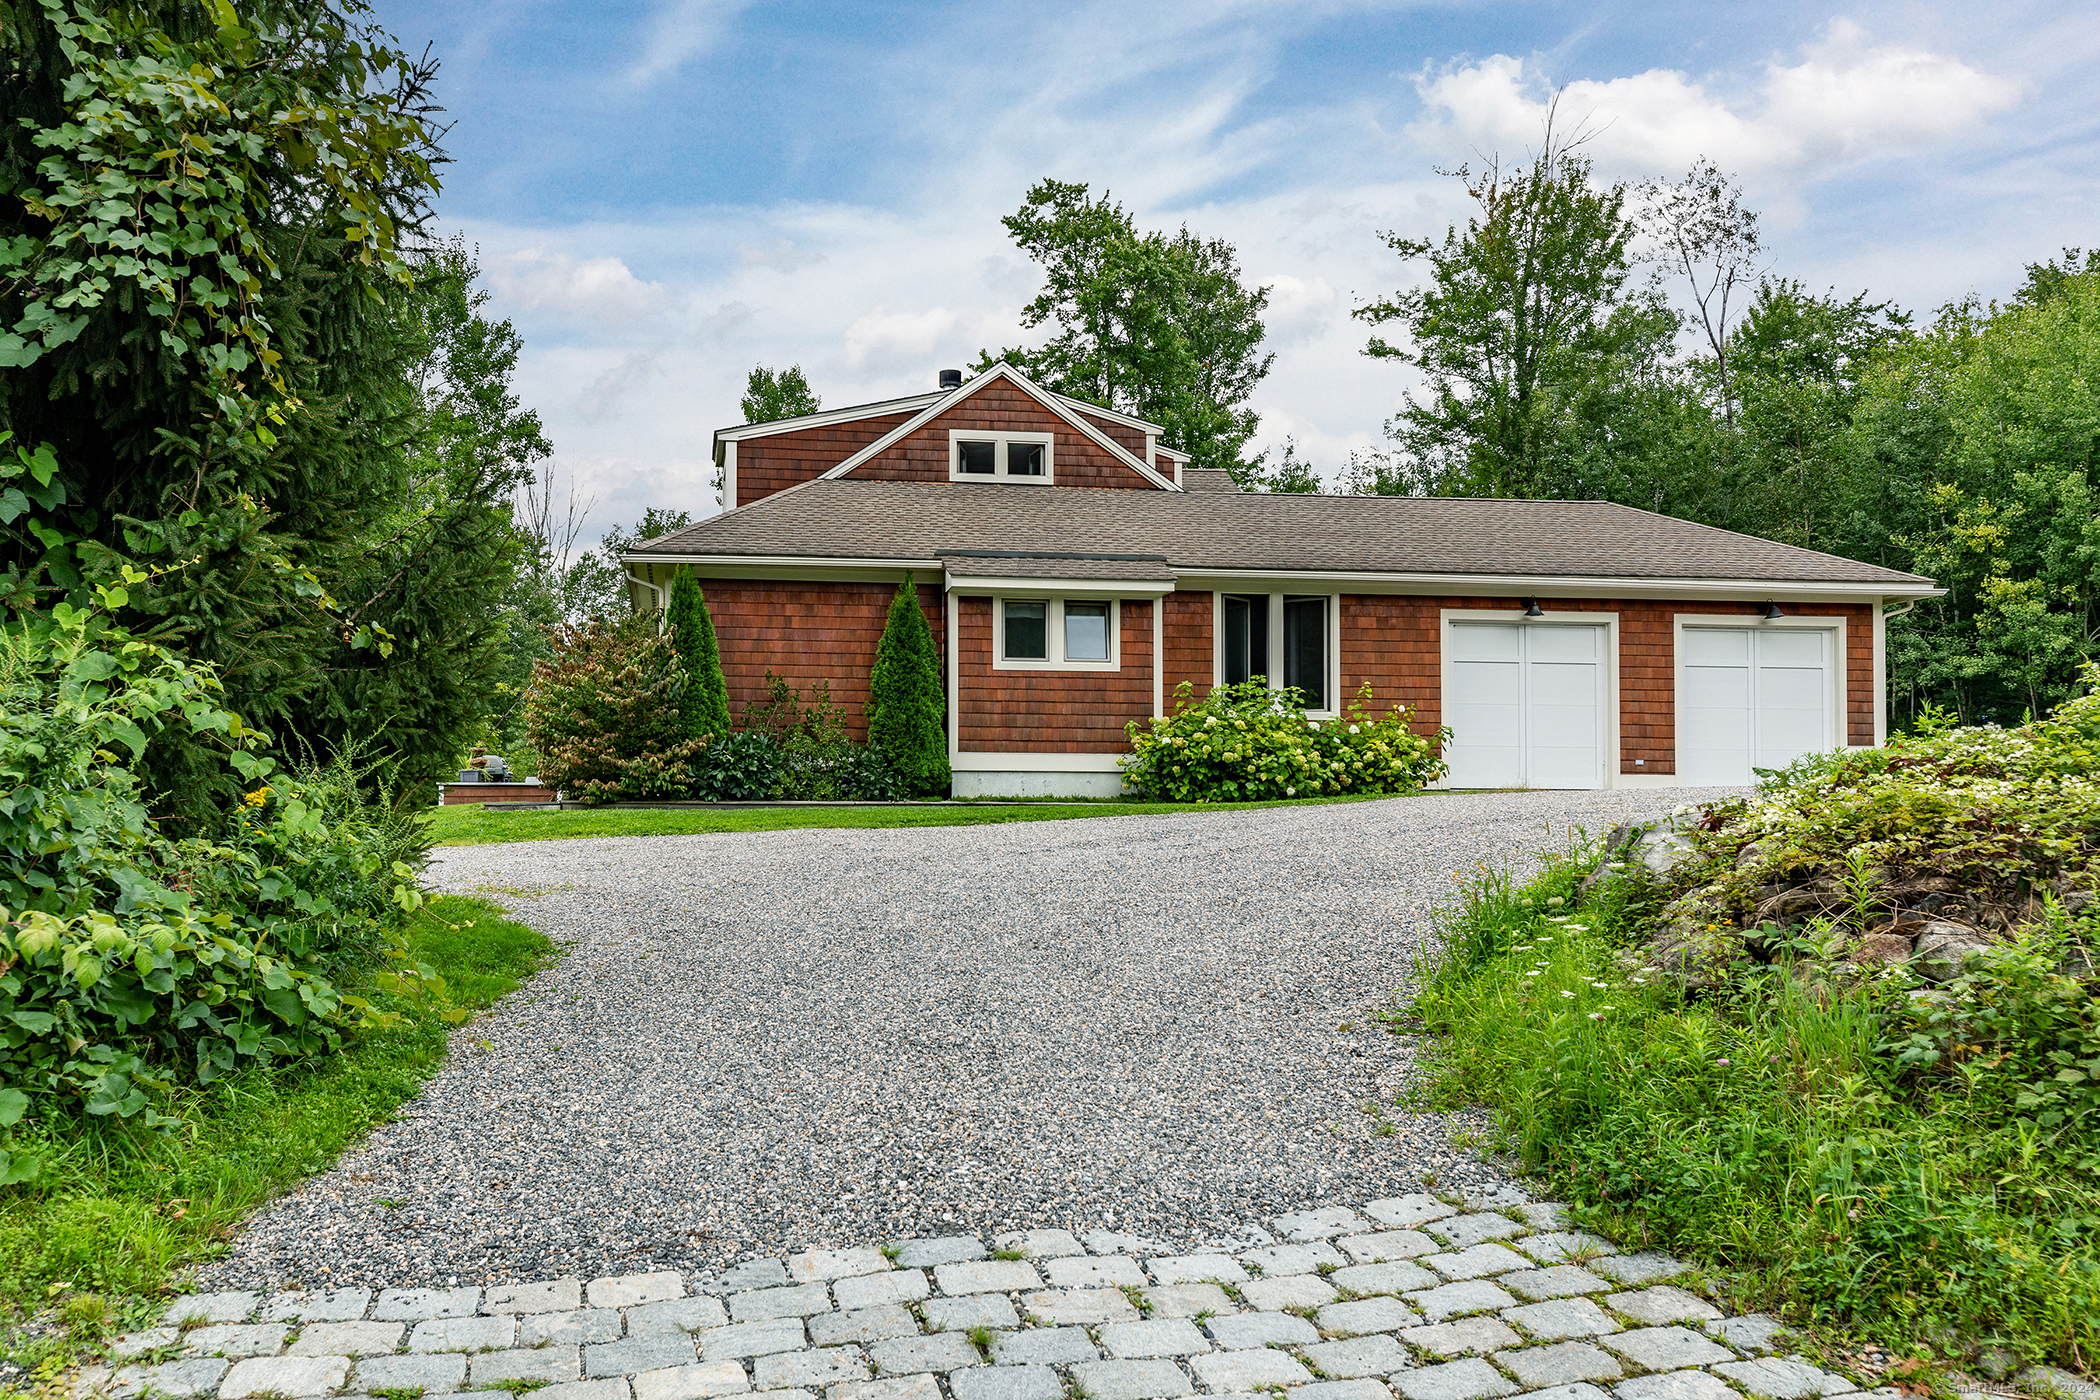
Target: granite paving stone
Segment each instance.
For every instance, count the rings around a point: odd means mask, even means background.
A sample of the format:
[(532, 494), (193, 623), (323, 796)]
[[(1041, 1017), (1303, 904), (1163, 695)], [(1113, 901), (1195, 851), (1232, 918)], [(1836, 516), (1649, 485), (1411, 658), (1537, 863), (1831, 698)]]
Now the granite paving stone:
[(953, 1296), (989, 1292), (1008, 1292), (1041, 1288), (1042, 1279), (1035, 1265), (1024, 1260), (994, 1260), (941, 1264), (934, 1267), (935, 1282), (943, 1294)]
[(868, 1352), (877, 1372), (891, 1374), (926, 1372), (944, 1372), (985, 1364), (984, 1359), (966, 1335), (958, 1332), (946, 1332), (928, 1336), (880, 1341), (870, 1346)]
[(1755, 1354), (1771, 1354), (1781, 1349), (1780, 1343), (1789, 1333), (1787, 1326), (1777, 1318), (1764, 1314), (1750, 1314), (1744, 1316), (1710, 1320), (1704, 1325), (1707, 1332), (1739, 1350)]
[(839, 1249), (815, 1249), (792, 1255), (785, 1261), (790, 1279), (800, 1282), (833, 1280), (885, 1272), (894, 1267), (879, 1249), (859, 1247)]
[(1069, 1364), (1100, 1359), (1100, 1353), (1084, 1328), (1077, 1327), (1055, 1327), (1051, 1328), (1032, 1328), (1016, 1332), (995, 1333), (991, 1342), (994, 1364), (999, 1367), (1019, 1366), (1034, 1367)]
[[(569, 1312), (525, 1314), (518, 1319), (517, 1344), (523, 1348), (553, 1343), (581, 1345), (616, 1341), (623, 1335), (622, 1315), (616, 1309), (579, 1309)], [(626, 1321), (635, 1336), (684, 1330), (661, 1318), (653, 1320), (657, 1325), (634, 1326), (635, 1318), (631, 1315)], [(636, 1315), (647, 1309), (633, 1309)]]
[(665, 1368), (643, 1372), (632, 1377), (634, 1400), (706, 1400), (711, 1397), (739, 1394), (750, 1389), (750, 1382), (741, 1363), (727, 1361)]
[(1617, 1359), (1596, 1346), (1569, 1340), (1558, 1344), (1497, 1352), (1492, 1359), (1516, 1377), (1528, 1390), (1599, 1380), (1617, 1380), (1625, 1374)]
[(1612, 1293), (1599, 1299), (1603, 1306), (1638, 1322), (1652, 1324), (1717, 1320), (1722, 1316), (1720, 1311), (1704, 1300), (1680, 1288), (1664, 1285), (1636, 1292)]
[(1368, 1228), (1366, 1221), (1354, 1211), (1346, 1207), (1334, 1206), (1285, 1213), (1272, 1221), (1272, 1228), (1287, 1241), (1306, 1241), (1326, 1239), (1338, 1235), (1360, 1232)]
[(1207, 1391), (1214, 1392), (1248, 1392), (1276, 1385), (1293, 1386), (1315, 1379), (1304, 1365), (1285, 1352), (1272, 1348), (1210, 1352), (1190, 1358), (1188, 1365)]
[(962, 1297), (930, 1299), (921, 1305), (920, 1311), (929, 1331), (968, 1330), (978, 1327), (998, 1329), (1019, 1327), (1020, 1319), (1016, 1310), (1007, 1297), (996, 1293)]
[(1363, 1206), (1363, 1214), (1380, 1223), (1396, 1229), (1412, 1228), (1457, 1214), (1456, 1208), (1430, 1195), (1418, 1193), (1400, 1197), (1375, 1200)]
[(1302, 1349), (1302, 1356), (1316, 1372), (1329, 1377), (1344, 1379), (1388, 1374), (1409, 1367), (1412, 1363), (1409, 1353), (1389, 1336), (1369, 1335), (1309, 1345)]
[(804, 1284), (738, 1292), (728, 1296), (726, 1301), (731, 1319), (736, 1322), (753, 1322), (786, 1317), (805, 1317), (833, 1309), (828, 1287), (822, 1283)]
[(1486, 1353), (1522, 1345), (1522, 1338), (1497, 1318), (1482, 1316), (1406, 1329), (1398, 1336), (1411, 1346), (1436, 1355), (1449, 1357), (1472, 1353)]
[(685, 1290), (682, 1275), (673, 1271), (656, 1271), (648, 1273), (597, 1278), (590, 1281), (586, 1288), (587, 1301), (594, 1307), (622, 1308), (662, 1301), (683, 1296)]
[(891, 1245), (896, 1251), (895, 1263), (904, 1268), (926, 1268), (941, 1264), (976, 1261), (989, 1258), (989, 1250), (976, 1236), (950, 1236), (936, 1238), (897, 1240)]
[(1064, 1290), (1027, 1293), (1022, 1299), (1022, 1310), (1025, 1315), (1052, 1325), (1090, 1325), (1137, 1318), (1139, 1312), (1126, 1296), (1117, 1290)]
[(1513, 1207), (1534, 1230), (1545, 1232), (1558, 1231), (1568, 1229), (1571, 1223), (1564, 1205), (1552, 1202), (1526, 1202)]
[(1049, 1258), (1041, 1268), (1051, 1288), (1141, 1287), (1150, 1281), (1138, 1261), (1122, 1255)]
[(171, 1397), (185, 1397), (209, 1394), (227, 1373), (232, 1363), (222, 1358), (193, 1358), (146, 1366), (132, 1366), (119, 1369), (112, 1379), (118, 1394), (129, 1396), (148, 1394)]
[(1614, 1395), (1620, 1400), (1739, 1400), (1736, 1394), (1726, 1383), (1710, 1373), (1694, 1369), (1682, 1369), (1635, 1377), (1614, 1386)]
[(1147, 1287), (1139, 1292), (1147, 1315), (1153, 1317), (1193, 1317), (1204, 1314), (1223, 1315), (1237, 1312), (1238, 1308), (1217, 1284), (1193, 1283)]
[(1516, 1306), (1519, 1300), (1492, 1283), (1480, 1280), (1445, 1285), (1416, 1293), (1405, 1294), (1405, 1301), (1433, 1322), (1468, 1313), (1489, 1311)]
[(1600, 1339), (1602, 1345), (1647, 1370), (1662, 1371), (1735, 1360), (1732, 1352), (1697, 1333), (1680, 1326), (1660, 1326), (1637, 1329)]
[(223, 1324), (193, 1328), (182, 1336), (186, 1350), (193, 1355), (218, 1355), (233, 1358), (248, 1358), (274, 1355), (281, 1349), (290, 1330), (290, 1325), (281, 1323)]
[(355, 1386), (360, 1392), (371, 1393), (387, 1390), (420, 1390), (432, 1394), (458, 1390), (465, 1381), (468, 1360), (462, 1353), (377, 1356), (359, 1359), (355, 1364)]
[(1098, 1340), (1105, 1353), (1112, 1359), (1139, 1359), (1186, 1356), (1211, 1351), (1211, 1343), (1194, 1323), (1184, 1319), (1159, 1319), (1105, 1325), (1098, 1330)]
[[(830, 1400), (939, 1400), (940, 1393), (938, 1379), (929, 1373), (911, 1376), (842, 1383), (833, 1386), (827, 1393)], [(748, 1400), (778, 1400), (782, 1397), (799, 1397), (803, 1400), (810, 1400), (811, 1392), (795, 1390), (764, 1392), (751, 1396)]]
[(1057, 1229), (1027, 1229), (996, 1234), (993, 1242), (996, 1250), (1018, 1252), (1032, 1259), (1040, 1259), (1085, 1254), (1085, 1248), (1078, 1238), (1068, 1231)]
[(749, 1289), (777, 1286), (789, 1283), (784, 1263), (776, 1258), (757, 1258), (743, 1261), (725, 1270), (717, 1277), (706, 1282), (704, 1290), (721, 1295)]
[(144, 1353), (179, 1344), (182, 1334), (179, 1328), (160, 1327), (124, 1334), (110, 1342), (109, 1353), (114, 1360), (129, 1360)]
[(1214, 1255), (1173, 1256), (1147, 1259), (1143, 1266), (1157, 1283), (1168, 1285), (1207, 1282), (1240, 1284), (1246, 1282), (1250, 1276), (1242, 1265), (1230, 1255)]
[(806, 1341), (804, 1324), (798, 1318), (781, 1318), (758, 1323), (734, 1324), (696, 1334), (702, 1359), (710, 1361), (745, 1358), (802, 1348)]
[(1459, 1281), (1526, 1269), (1531, 1261), (1498, 1243), (1482, 1243), (1449, 1253), (1423, 1256), (1419, 1262), (1447, 1280)]
[(1066, 1387), (1055, 1371), (1048, 1366), (1014, 1365), (986, 1367), (954, 1373), (949, 1378), (949, 1388), (956, 1400), (1064, 1400)]
[(1541, 1263), (1554, 1264), (1609, 1255), (1618, 1251), (1601, 1237), (1586, 1232), (1561, 1230), (1534, 1234), (1512, 1241), (1512, 1246)]
[(1208, 1331), (1220, 1348), (1236, 1350), (1280, 1344), (1286, 1345), (1309, 1344), (1319, 1341), (1319, 1331), (1314, 1323), (1296, 1315), (1280, 1312), (1254, 1312), (1213, 1318), (1207, 1324)]
[(576, 1279), (562, 1279), (545, 1282), (491, 1286), (484, 1291), (480, 1309), (487, 1313), (555, 1313), (576, 1311), (582, 1307), (582, 1284)]
[(1439, 1251), (1444, 1247), (1426, 1233), (1409, 1230), (1389, 1230), (1338, 1238), (1332, 1243), (1356, 1264), (1371, 1264), (1414, 1258)]
[(1238, 1256), (1250, 1273), (1265, 1278), (1312, 1273), (1322, 1266), (1339, 1267), (1350, 1262), (1329, 1243), (1321, 1242), (1272, 1245), (1243, 1252)]
[(1714, 1365), (1713, 1370), (1754, 1394), (1777, 1400), (1804, 1400), (1808, 1397), (1839, 1394), (1857, 1389), (1850, 1381), (1797, 1359), (1766, 1357)]
[(1107, 1361), (1079, 1363), (1071, 1368), (1072, 1377), (1090, 1400), (1164, 1400), (1193, 1393), (1194, 1388), (1181, 1368), (1171, 1361), (1150, 1360), (1146, 1361)]
[(1537, 1300), (1610, 1292), (1614, 1286), (1577, 1265), (1561, 1264), (1544, 1268), (1521, 1270), (1495, 1277), (1497, 1284), (1528, 1299)]
[(412, 1352), (474, 1352), (509, 1349), (517, 1342), (518, 1318), (510, 1315), (440, 1318), (417, 1323), (408, 1336), (407, 1347)]
[(1289, 1392), (1292, 1400), (1392, 1400), (1392, 1392), (1383, 1384), (1375, 1380), (1367, 1379), (1320, 1381), (1299, 1387)]
[(754, 1367), (754, 1382), (757, 1389), (807, 1388), (818, 1389), (835, 1384), (870, 1379), (869, 1364), (858, 1347), (839, 1347), (771, 1354), (757, 1358)]
[(474, 1287), (449, 1288), (387, 1288), (380, 1292), (372, 1307), (371, 1317), (376, 1320), (421, 1321), (430, 1319), (472, 1317), (479, 1310), (480, 1290)]
[(1393, 1385), (1406, 1400), (1486, 1400), (1515, 1393), (1520, 1388), (1482, 1358), (1467, 1359), (1421, 1367), (1397, 1373), (1391, 1379)]
[(265, 1322), (280, 1321), (315, 1322), (353, 1321), (363, 1318), (372, 1300), (372, 1289), (358, 1287), (293, 1290), (272, 1295), (263, 1302), (259, 1319)]
[(692, 1337), (677, 1333), (661, 1333), (588, 1346), (583, 1349), (584, 1374), (592, 1378), (694, 1364), (698, 1358), (696, 1344)]
[(251, 1357), (235, 1363), (218, 1385), (219, 1400), (243, 1400), (257, 1396), (319, 1396), (341, 1389), (346, 1382), (352, 1365), (351, 1359), (343, 1356)]
[(693, 1332), (726, 1325), (731, 1321), (723, 1301), (711, 1296), (682, 1297), (628, 1308), (623, 1313), (627, 1336), (644, 1336), (670, 1332)]
[(1277, 1278), (1256, 1278), (1239, 1287), (1245, 1302), (1251, 1307), (1262, 1310), (1284, 1310), (1295, 1307), (1318, 1307), (1337, 1299), (1339, 1295), (1334, 1287), (1314, 1274), (1295, 1274)]
[(255, 1311), (263, 1294), (256, 1291), (223, 1291), (188, 1295), (176, 1300), (164, 1314), (167, 1325), (180, 1326), (197, 1324), (236, 1323), (245, 1320)]
[(816, 1346), (832, 1346), (851, 1343), (867, 1343), (889, 1338), (919, 1335), (922, 1331), (918, 1322), (902, 1304), (886, 1304), (880, 1306), (841, 1313), (824, 1314), (811, 1318), (808, 1323), (809, 1340)]
[(545, 1381), (552, 1384), (582, 1379), (578, 1347), (550, 1346), (540, 1348), (520, 1349), (476, 1354), (469, 1357), (467, 1389), (482, 1389), (507, 1381)]
[(1416, 1264), (1407, 1262), (1390, 1262), (1354, 1266), (1337, 1270), (1326, 1276), (1329, 1282), (1338, 1288), (1361, 1294), (1394, 1294), (1436, 1288), (1440, 1283), (1438, 1276)]
[(344, 1355), (354, 1357), (391, 1354), (397, 1351), (407, 1330), (406, 1324), (397, 1322), (346, 1321), (313, 1323), (303, 1327), (286, 1354), (304, 1356)]
[(1578, 1382), (1539, 1390), (1527, 1393), (1525, 1400), (1610, 1400), (1609, 1393), (1590, 1383)]
[(1678, 1277), (1689, 1271), (1689, 1266), (1669, 1255), (1657, 1252), (1644, 1252), (1630, 1255), (1621, 1254), (1599, 1259), (1589, 1265), (1593, 1270), (1629, 1287), (1638, 1287), (1665, 1279)]
[(1491, 1241), (1503, 1240), (1529, 1232), (1526, 1227), (1499, 1213), (1480, 1213), (1449, 1217), (1425, 1224), (1424, 1229), (1453, 1248), (1463, 1248)]
[[(631, 1400), (630, 1381), (625, 1377), (568, 1382), (537, 1388), (532, 1392), (537, 1400)], [(345, 1400), (356, 1400), (352, 1397)]]
[(922, 1269), (900, 1269), (888, 1272), (857, 1277), (842, 1278), (833, 1284), (833, 1294), (838, 1307), (844, 1311), (921, 1300), (930, 1296), (930, 1281)]
[(1318, 1310), (1313, 1320), (1323, 1333), (1340, 1336), (1388, 1332), (1420, 1324), (1424, 1319), (1397, 1300), (1389, 1297), (1375, 1297), (1326, 1305)]
[(1096, 1229), (1084, 1232), (1080, 1238), (1089, 1253), (1098, 1254), (1122, 1253), (1138, 1255), (1171, 1255), (1176, 1247), (1166, 1240), (1134, 1232)]
[(1546, 1301), (1503, 1310), (1499, 1315), (1535, 1339), (1549, 1341), (1606, 1335), (1621, 1330), (1620, 1324), (1608, 1316), (1588, 1298), (1575, 1298)]

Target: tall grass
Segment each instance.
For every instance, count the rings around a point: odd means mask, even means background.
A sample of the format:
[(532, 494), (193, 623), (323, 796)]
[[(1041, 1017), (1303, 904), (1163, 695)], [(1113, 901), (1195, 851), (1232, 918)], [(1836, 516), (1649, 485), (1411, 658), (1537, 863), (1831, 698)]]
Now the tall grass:
[(1480, 1102), (1494, 1108), (1505, 1145), (1620, 1235), (1683, 1252), (1724, 1275), (1742, 1305), (1776, 1308), (1794, 1321), (1832, 1323), (1881, 1342), (1957, 1355), (1990, 1343), (2035, 1359), (2089, 1369), (2100, 1352), (2100, 1188), (2094, 1144), (2069, 1131), (2046, 1132), (2015, 1111), (2019, 1084), (1979, 1046), (1951, 1072), (1921, 1077), (1897, 1059), (1895, 1042), (1913, 989), (1900, 973), (1846, 983), (1790, 961), (1738, 967), (1725, 992), (1690, 1001), (1660, 978), (1634, 971), (1616, 955), (1645, 925), (1637, 884), (1626, 882), (1577, 906), (1575, 884), (1595, 854), (1578, 846), (1526, 883), (1489, 870), (1471, 880), (1415, 1008), (1441, 1039), (1425, 1098), (1438, 1107)]

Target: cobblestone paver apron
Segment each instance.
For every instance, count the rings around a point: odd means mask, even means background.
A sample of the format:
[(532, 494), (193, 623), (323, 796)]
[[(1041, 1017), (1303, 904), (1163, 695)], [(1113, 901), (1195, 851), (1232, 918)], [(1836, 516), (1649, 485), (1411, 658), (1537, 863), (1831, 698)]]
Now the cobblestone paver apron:
[[(122, 1338), (119, 1367), (81, 1378), (124, 1397), (430, 1397), (466, 1390), (534, 1390), (536, 1400), (819, 1400), (1169, 1400), (1173, 1397), (1283, 1395), (1292, 1400), (1475, 1400), (1522, 1395), (1541, 1400), (1800, 1400), (1859, 1392), (1854, 1382), (1787, 1353), (1783, 1328), (1767, 1316), (1727, 1316), (1690, 1288), (1687, 1266), (1662, 1254), (1621, 1254), (1606, 1240), (1570, 1229), (1561, 1209), (1509, 1189), (1455, 1203), (1425, 1194), (1291, 1212), (1245, 1228), (1231, 1244), (1189, 1254), (1125, 1232), (1045, 1230), (914, 1239), (756, 1259), (715, 1274), (654, 1273), (489, 1286), (202, 1293), (176, 1302), (162, 1327)], [(1899, 1400), (1890, 1389), (1858, 1399)]]

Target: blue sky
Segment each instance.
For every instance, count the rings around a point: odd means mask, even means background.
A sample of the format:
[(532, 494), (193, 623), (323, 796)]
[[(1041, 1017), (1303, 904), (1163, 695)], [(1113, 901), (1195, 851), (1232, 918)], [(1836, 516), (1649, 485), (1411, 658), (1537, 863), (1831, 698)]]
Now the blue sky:
[(1375, 237), (1381, 228), (1433, 235), (1462, 210), (1435, 167), (1535, 143), (1547, 94), (1590, 123), (1600, 173), (1627, 180), (1678, 174), (1700, 154), (1738, 175), (1764, 219), (1772, 272), (1926, 308), (1963, 295), (2004, 296), (2027, 261), (2100, 239), (2100, 111), (2091, 82), (2100, 28), (2075, 5), (1491, 5), (1367, 3), (829, 4), (776, 7), (725, 0), (380, 0), (380, 19), (407, 45), (435, 44), (451, 131), (439, 225), (479, 243), (495, 309), (526, 337), (518, 389), (545, 420), (563, 476), (593, 501), (591, 535), (654, 504), (709, 512), (709, 433), (740, 418), (735, 404), (750, 365), (801, 363), (828, 407), (921, 390), (983, 346), (1012, 343), (1036, 277), (997, 222), (1045, 174), (1113, 190), (1146, 227), (1185, 225), (1235, 242), (1251, 277), (1271, 286), (1275, 371), (1256, 393), (1264, 444), (1291, 436), (1331, 476), (1353, 449), (1373, 446), (1407, 383), (1403, 370), (1365, 359), (1350, 307), (1410, 276)]

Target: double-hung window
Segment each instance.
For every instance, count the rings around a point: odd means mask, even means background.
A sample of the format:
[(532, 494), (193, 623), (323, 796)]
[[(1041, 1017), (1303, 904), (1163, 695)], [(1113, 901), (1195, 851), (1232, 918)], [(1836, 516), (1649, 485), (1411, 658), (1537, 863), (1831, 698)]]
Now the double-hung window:
[[(1218, 672), (1223, 684), (1238, 684), (1260, 676), (1273, 689), (1289, 687), (1300, 691), (1305, 709), (1324, 712), (1332, 707), (1331, 621), (1336, 600), (1330, 596), (1295, 596), (1276, 594), (1226, 594), (1219, 600)], [(1279, 655), (1280, 666), (1271, 658)]]
[(995, 598), (995, 666), (1002, 669), (1115, 669), (1118, 664), (1117, 605), (1113, 600), (1021, 598)]
[(950, 478), (959, 481), (1003, 480), (1026, 484), (1050, 484), (1053, 474), (1054, 434), (961, 429), (952, 429), (950, 433)]

